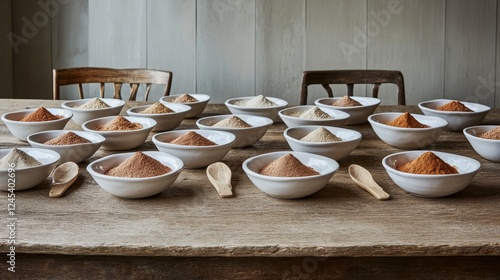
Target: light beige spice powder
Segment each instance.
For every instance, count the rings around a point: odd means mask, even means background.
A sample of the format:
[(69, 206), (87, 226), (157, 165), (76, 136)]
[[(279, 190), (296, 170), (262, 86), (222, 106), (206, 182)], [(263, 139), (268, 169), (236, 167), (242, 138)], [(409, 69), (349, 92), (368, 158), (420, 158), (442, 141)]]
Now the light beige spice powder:
[(214, 124), (212, 127), (231, 128), (244, 128), (253, 127), (244, 121), (240, 118), (236, 116), (232, 116), (227, 118), (226, 118)]
[(343, 139), (330, 132), (329, 130), (323, 127), (319, 127), (308, 134), (299, 140), (309, 142), (338, 142), (343, 141)]

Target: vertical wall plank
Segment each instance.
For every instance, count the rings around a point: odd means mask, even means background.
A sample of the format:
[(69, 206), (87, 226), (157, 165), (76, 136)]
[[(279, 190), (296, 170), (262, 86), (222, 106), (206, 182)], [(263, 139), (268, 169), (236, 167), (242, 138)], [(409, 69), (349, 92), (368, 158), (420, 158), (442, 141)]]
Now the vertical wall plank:
[[(57, 69), (88, 66), (89, 61), (88, 52), (88, 0), (73, 0), (64, 5), (61, 5), (59, 12), (54, 17), (52, 21), (52, 60), (53, 68)], [(61, 87), (61, 99), (79, 99), (76, 86)], [(54, 2), (57, 0), (51, 0)]]
[[(406, 103), (411, 104), (416, 104), (421, 101), (444, 97), (444, 62), (445, 0), (397, 1), (390, 0), (375, 0), (368, 2), (368, 20), (367, 24), (368, 44), (367, 54), (368, 60), (367, 65), (369, 69), (401, 70), (405, 79)], [(393, 85), (382, 85), (379, 97), (383, 104), (397, 104), (397, 87)]]
[[(355, 1), (345, 0), (308, 0), (306, 3), (306, 39), (305, 70), (346, 69), (366, 69), (366, 52), (367, 42), (365, 37), (362, 35), (366, 33), (366, 0), (359, 0)], [(326, 97), (326, 93), (320, 86), (316, 87), (312, 86), (309, 91), (308, 103), (313, 103), (315, 99), (322, 97)], [(345, 95), (346, 91), (345, 86), (335, 86), (334, 91), (335, 96)], [(365, 95), (364, 87), (355, 88), (356, 95)]]
[(240, 96), (250, 96), (255, 94), (255, 0), (214, 0), (210, 1), (200, 0), (197, 4), (197, 53), (196, 57), (197, 63), (197, 92), (206, 93), (212, 96), (211, 102), (223, 102), (231, 97)]
[(302, 73), (304, 57), (304, 37), (305, 17), (304, 19), (305, 0), (275, 0), (271, 1), (261, 0), (256, 0), (256, 7), (256, 90), (257, 94), (261, 94), (286, 99), (292, 105), (297, 105), (300, 100), (301, 73)]
[[(171, 94), (190, 93), (195, 93), (196, 86), (195, 57), (196, 52), (195, 48), (196, 44), (196, 0), (172, 0), (168, 1), (158, 0), (147, 0), (147, 67), (155, 69), (173, 71), (173, 77)], [(161, 91), (159, 87), (154, 86), (149, 100), (158, 100), (161, 96)]]
[[(500, 108), (500, 0), (497, 0), (497, 23), (496, 44), (496, 75), (494, 83), (495, 101), (495, 106), (496, 108)], [(481, 94), (484, 90), (483, 88), (479, 88), (479, 85), (476, 90)]]
[(8, 35), (12, 32), (11, 19), (11, 0), (0, 1), (0, 63), (0, 83), (2, 86), (2, 91), (0, 91), (0, 98), (13, 98), (12, 71), (12, 48)]
[(487, 91), (480, 94), (476, 94), (476, 90), (483, 80), (493, 80), (495, 76), (495, 62), (494, 62), (496, 47), (496, 14), (497, 8), (495, 0), (474, 1), (461, 0), (447, 1), (446, 36), (446, 57), (445, 98), (464, 100), (476, 102), (491, 106), (494, 106), (494, 92)]

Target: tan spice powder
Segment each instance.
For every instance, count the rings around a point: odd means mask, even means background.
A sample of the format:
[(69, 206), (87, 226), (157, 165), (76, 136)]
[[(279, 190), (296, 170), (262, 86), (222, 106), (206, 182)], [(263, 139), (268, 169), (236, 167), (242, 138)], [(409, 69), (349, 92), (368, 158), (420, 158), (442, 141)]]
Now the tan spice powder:
[(54, 115), (51, 113), (45, 108), (41, 107), (27, 115), (19, 120), (19, 121), (24, 122), (35, 122), (50, 121), (57, 120), (63, 118), (63, 116), (59, 115)]
[(111, 107), (106, 103), (99, 98), (93, 98), (84, 104), (79, 106), (75, 106), (74, 108), (79, 109), (102, 109)]
[(186, 93), (184, 93), (173, 100), (170, 102), (177, 103), (190, 103), (197, 102), (198, 100), (192, 96)]
[(477, 136), (482, 138), (496, 140), (500, 140), (500, 126), (499, 126), (495, 128), (486, 132), (482, 133), (478, 135)]
[(161, 103), (160, 102), (156, 102), (150, 106), (146, 109), (142, 111), (138, 112), (141, 114), (161, 114), (172, 113), (176, 112), (167, 107)]
[(318, 175), (320, 174), (312, 168), (303, 164), (296, 157), (291, 154), (287, 154), (269, 163), (262, 168), (259, 172), (259, 174), (268, 176), (281, 177), (298, 177)]
[(240, 118), (236, 116), (232, 116), (227, 118), (226, 118), (214, 124), (212, 127), (231, 128), (247, 128), (252, 127), (251, 125), (244, 121)]
[(173, 170), (167, 166), (166, 166), (159, 161), (151, 157), (140, 152), (136, 152), (134, 155), (128, 158), (116, 167), (112, 168), (105, 173), (106, 175), (120, 177), (137, 178), (141, 178), (158, 176), (169, 173)]
[(305, 111), (291, 113), (290, 116), (303, 119), (316, 120), (324, 120), (333, 119), (332, 117), (317, 107), (315, 106)]
[(388, 125), (396, 127), (411, 128), (425, 128), (430, 127), (417, 121), (410, 113), (406, 112), (405, 113), (396, 118), (386, 124)]
[(44, 142), (44, 144), (49, 145), (70, 145), (88, 143), (92, 143), (91, 141), (72, 132), (68, 132), (57, 137)]
[(190, 131), (180, 136), (169, 142), (169, 143), (173, 144), (191, 146), (210, 146), (217, 145), (216, 143), (212, 141), (193, 131)]
[(332, 106), (343, 107), (349, 107), (362, 106), (362, 104), (357, 101), (346, 95), (340, 99), (339, 99), (333, 103), (332, 102)]
[(143, 125), (139, 123), (131, 122), (122, 116), (117, 116), (110, 122), (102, 126), (97, 127), (97, 130), (102, 131), (117, 131), (130, 130), (134, 130), (143, 128)]
[(342, 138), (338, 137), (327, 129), (323, 127), (319, 127), (308, 134), (299, 140), (309, 142), (338, 142), (342, 141)]
[(459, 173), (456, 168), (450, 165), (444, 161), (432, 152), (426, 152), (421, 155), (412, 161), (405, 164), (397, 168), (399, 171), (408, 173), (419, 174), (457, 174)]
[(275, 102), (267, 98), (263, 95), (259, 95), (246, 101), (240, 101), (235, 104), (235, 105), (247, 107), (270, 107), (279, 106)]
[(472, 112), (472, 110), (467, 107), (459, 101), (452, 101), (436, 108), (436, 110), (445, 111), (457, 111), (468, 112)]

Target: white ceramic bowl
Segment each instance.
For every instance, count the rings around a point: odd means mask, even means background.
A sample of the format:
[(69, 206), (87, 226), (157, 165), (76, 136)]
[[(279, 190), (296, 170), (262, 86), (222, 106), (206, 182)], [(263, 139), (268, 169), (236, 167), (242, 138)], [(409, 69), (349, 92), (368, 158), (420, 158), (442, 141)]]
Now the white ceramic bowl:
[(342, 141), (338, 142), (311, 142), (301, 141), (300, 139), (304, 137), (311, 132), (321, 127), (322, 126), (295, 126), (297, 127), (287, 128), (284, 132), (284, 137), (293, 151), (305, 152), (322, 155), (336, 160), (340, 160), (350, 154), (358, 145), (362, 137), (360, 133), (356, 131), (348, 129), (333, 127), (323, 127), (338, 137), (342, 138)]
[(38, 122), (24, 122), (18, 121), (34, 111), (36, 111), (38, 108), (34, 109), (30, 109), (6, 113), (1, 116), (1, 119), (5, 124), (11, 133), (17, 138), (23, 141), (27, 141), (27, 137), (31, 134), (42, 131), (63, 129), (71, 118), (74, 117), (72, 113), (66, 110), (58, 108), (46, 108), (51, 114), (56, 115), (61, 115), (64, 117), (57, 120)]
[[(36, 186), (45, 181), (56, 166), (60, 158), (59, 154), (50, 150), (34, 148), (18, 148), (39, 161), (43, 165), (27, 168), (15, 168), (13, 172), (9, 172), (9, 169), (0, 169), (0, 191), (8, 191), (10, 186), (11, 187), (15, 186), (15, 191), (19, 191), (29, 189)], [(0, 158), (3, 158), (13, 149), (0, 149)], [(11, 178), (9, 174), (15, 174)]]
[(145, 151), (142, 153), (159, 161), (164, 165), (169, 167), (172, 171), (166, 174), (158, 176), (142, 178), (130, 178), (104, 175), (108, 170), (117, 166), (128, 158), (134, 155), (134, 152), (128, 153), (113, 154), (94, 161), (87, 166), (87, 170), (99, 186), (108, 192), (116, 196), (124, 198), (142, 198), (152, 196), (160, 193), (173, 183), (178, 177), (183, 168), (183, 164), (181, 160), (173, 156), (163, 153), (155, 151)]
[[(235, 140), (235, 136), (231, 133), (222, 131), (208, 130), (175, 130), (173, 131), (165, 132), (154, 135), (152, 139), (159, 151), (173, 155), (179, 158), (183, 161), (186, 168), (200, 168), (205, 167), (215, 162), (222, 160), (231, 148)], [(218, 145), (208, 146), (191, 146), (172, 144), (168, 142), (190, 131), (194, 131), (204, 137), (216, 143)]]
[[(32, 134), (28, 136), (27, 140), (32, 147), (46, 149), (54, 151), (60, 154), (61, 157), (59, 163), (70, 161), (78, 163), (90, 158), (99, 148), (105, 140), (105, 138), (97, 133), (81, 131), (59, 130), (52, 130)], [(53, 145), (43, 144), (47, 141), (69, 132), (72, 132), (84, 138), (88, 139), (92, 143), (85, 143), (69, 145)]]
[(334, 126), (342, 126), (350, 116), (346, 113), (342, 111), (334, 109), (328, 108), (319, 108), (324, 112), (329, 115), (330, 115), (331, 119), (319, 120), (315, 120), (307, 119), (291, 116), (293, 114), (306, 111), (312, 108), (318, 106), (312, 105), (304, 105), (300, 106), (297, 106), (281, 110), (278, 114), (285, 124), (289, 127), (309, 125)]
[(445, 130), (454, 131), (462, 131), (464, 128), (481, 124), (483, 120), (491, 109), (490, 107), (480, 104), (476, 103), (464, 102), (460, 102), (473, 111), (473, 112), (442, 111), (436, 109), (436, 108), (454, 100), (444, 99), (437, 99), (435, 100), (427, 101), (419, 103), (418, 106), (422, 111), (426, 115), (440, 117), (446, 120), (449, 123)]
[(179, 126), (191, 109), (192, 108), (188, 106), (183, 104), (171, 103), (164, 105), (174, 111), (174, 113), (154, 114), (142, 114), (138, 112), (145, 110), (152, 105), (148, 105), (131, 108), (127, 110), (127, 115), (135, 117), (144, 117), (152, 119), (156, 121), (157, 125), (153, 129), (154, 132), (167, 131), (174, 129)]
[(233, 115), (245, 114), (266, 117), (271, 119), (275, 121), (279, 120), (278, 112), (283, 109), (288, 105), (288, 102), (282, 99), (277, 98), (273, 97), (265, 97), (277, 104), (277, 106), (269, 107), (247, 107), (239, 105), (239, 103), (243, 103), (256, 97), (254, 96), (247, 97), (240, 97), (228, 99), (225, 104)]
[(474, 159), (458, 155), (448, 153), (433, 151), (433, 153), (447, 163), (457, 168), (459, 174), (432, 174), (428, 175), (424, 174), (415, 174), (398, 171), (396, 168), (415, 159), (426, 151), (406, 151), (388, 155), (382, 160), (382, 164), (393, 181), (401, 188), (417, 196), (426, 197), (442, 197), (454, 194), (464, 189), (469, 185), (480, 168), (480, 163)]
[(448, 123), (445, 120), (438, 117), (428, 116), (416, 114), (411, 114), (415, 119), (421, 123), (430, 126), (427, 128), (406, 128), (390, 126), (385, 123), (387, 123), (398, 117), (404, 113), (396, 112), (391, 113), (387, 112), (388, 113), (380, 113), (369, 116), (368, 119), (373, 129), (379, 138), (386, 143), (394, 147), (402, 149), (416, 149), (425, 147), (435, 142), (444, 130)]
[(83, 124), (82, 125), (83, 130), (100, 134), (106, 139), (101, 148), (105, 150), (127, 150), (136, 148), (143, 144), (156, 124), (154, 120), (149, 118), (124, 116), (129, 121), (142, 124), (143, 128), (134, 130), (114, 131), (103, 131), (97, 130), (97, 127), (104, 125), (112, 121), (117, 116), (109, 116), (88, 121)]
[[(263, 192), (275, 198), (290, 199), (300, 198), (314, 194), (321, 189), (328, 183), (330, 179), (339, 168), (339, 164), (335, 160), (319, 155), (301, 152), (284, 151), (282, 152), (276, 152), (258, 155), (244, 161), (242, 165), (243, 169), (253, 184)], [(287, 154), (291, 154), (305, 165), (310, 167), (321, 174), (318, 175), (297, 177), (278, 177), (262, 175), (258, 173), (264, 166)]]
[[(187, 103), (183, 103), (183, 104), (188, 106), (192, 108), (191, 109), (184, 118), (192, 118), (196, 117), (202, 113), (210, 100), (210, 96), (205, 94), (188, 94), (198, 100), (197, 102)], [(159, 101), (165, 105), (167, 106), (173, 102), (171, 101), (173, 100), (182, 95), (183, 94), (178, 94), (176, 95), (171, 95), (162, 97)], [(182, 104), (180, 103), (173, 103), (174, 104)]]
[[(253, 145), (262, 138), (268, 129), (273, 123), (271, 119), (264, 117), (248, 115), (216, 115), (218, 116), (214, 116), (202, 118), (197, 121), (196, 124), (200, 129), (211, 130), (225, 131), (234, 134), (236, 138), (232, 148), (239, 148)], [(213, 127), (214, 124), (232, 116), (236, 116), (252, 126), (248, 128), (235, 128)]]
[(373, 114), (381, 102), (379, 98), (367, 97), (351, 96), (351, 98), (357, 101), (362, 104), (362, 106), (344, 107), (330, 105), (333, 103), (342, 98), (342, 97), (325, 98), (321, 98), (315, 101), (315, 105), (321, 108), (329, 108), (339, 110), (347, 113), (351, 116), (346, 120), (345, 125), (356, 125), (366, 123), (369, 115)]
[(63, 102), (60, 106), (74, 114), (72, 120), (79, 125), (81, 125), (86, 122), (90, 120), (104, 117), (109, 116), (115, 116), (119, 115), (121, 111), (125, 104), (125, 101), (119, 99), (107, 98), (102, 98), (100, 99), (110, 106), (109, 108), (97, 109), (79, 109), (74, 107), (83, 105), (89, 101), (94, 98), (89, 98), (85, 99), (82, 99)]
[(500, 162), (500, 140), (487, 139), (476, 136), (498, 127), (498, 125), (484, 125), (482, 126), (476, 126), (463, 129), (463, 132), (469, 142), (473, 148), (479, 155), (488, 160), (496, 162)]

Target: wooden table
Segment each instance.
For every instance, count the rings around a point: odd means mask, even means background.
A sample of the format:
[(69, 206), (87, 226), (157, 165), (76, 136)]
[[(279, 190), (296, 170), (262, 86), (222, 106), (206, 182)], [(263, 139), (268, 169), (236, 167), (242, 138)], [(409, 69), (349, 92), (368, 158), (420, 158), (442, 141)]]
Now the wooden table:
[[(48, 198), (48, 181), (32, 189), (16, 193), (17, 226), (16, 231), (16, 276), (31, 279), (42, 277), (53, 279), (100, 278), (108, 279), (129, 276), (137, 278), (182, 279), (190, 278), (211, 279), (235, 279), (248, 278), (261, 279), (376, 278), (465, 278), (498, 279), (500, 272), (500, 186), (498, 178), (499, 164), (487, 161), (474, 152), (462, 133), (445, 131), (430, 149), (469, 156), (480, 161), (483, 166), (469, 187), (454, 196), (437, 199), (418, 198), (405, 192), (394, 184), (383, 169), (381, 161), (384, 156), (399, 151), (378, 139), (369, 124), (349, 127), (362, 133), (363, 138), (356, 150), (340, 162), (340, 168), (325, 188), (310, 197), (294, 200), (282, 200), (269, 197), (254, 187), (242, 170), (241, 164), (244, 159), (259, 154), (290, 149), (281, 133), (286, 128), (282, 122), (273, 125), (262, 139), (252, 147), (232, 150), (224, 159), (233, 171), (234, 198), (221, 199), (208, 181), (204, 169), (184, 170), (174, 184), (161, 194), (145, 199), (129, 200), (115, 197), (101, 189), (84, 169), (88, 163), (111, 152), (100, 150), (90, 159), (80, 165), (81, 176), (62, 198)], [(387, 201), (379, 201), (353, 184), (346, 170), (353, 163), (365, 166), (392, 197)], [(60, 101), (36, 100), (5, 100), (0, 100), (0, 113), (40, 106), (59, 107)], [(0, 149), (28, 145), (13, 137), (2, 122), (0, 126)], [(224, 105), (209, 105), (203, 116), (228, 113)], [(419, 112), (417, 107), (380, 106), (378, 111), (402, 111)], [(8, 250), (6, 225), (2, 225), (1, 250), (4, 260)], [(500, 123), (500, 109), (489, 113), (484, 123)], [(7, 225), (7, 194), (1, 192), (3, 220)], [(149, 138), (138, 150), (156, 150)], [(179, 128), (195, 128), (195, 120), (185, 120)], [(3, 260), (1, 276), (12, 276)], [(142, 103), (129, 102), (124, 109), (134, 106)], [(78, 129), (71, 121), (66, 129)]]

